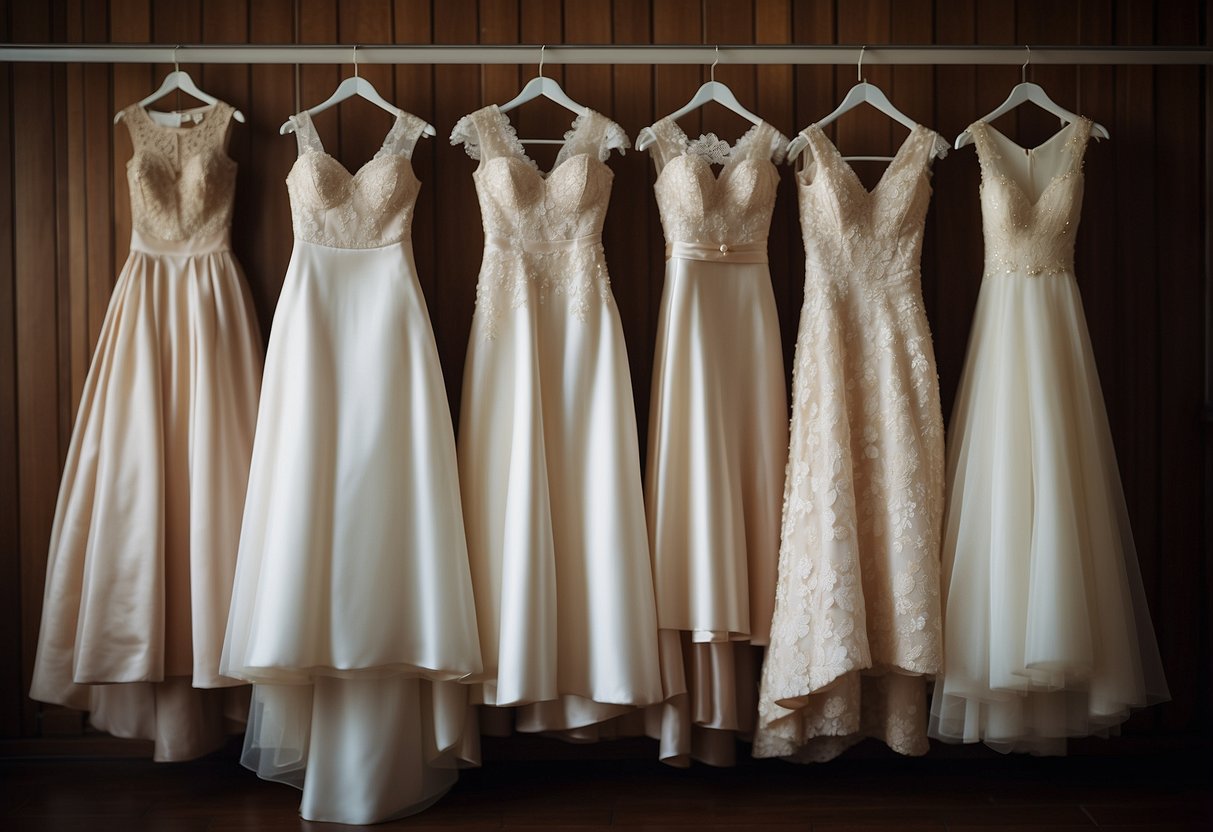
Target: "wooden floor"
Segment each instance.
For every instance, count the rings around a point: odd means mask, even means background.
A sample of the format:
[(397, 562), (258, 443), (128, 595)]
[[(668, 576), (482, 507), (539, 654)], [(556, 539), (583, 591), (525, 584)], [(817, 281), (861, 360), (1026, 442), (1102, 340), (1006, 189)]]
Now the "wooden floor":
[[(820, 766), (748, 761), (736, 768), (675, 770), (652, 762), (633, 760), (488, 761), (484, 768), (465, 772), (457, 786), (434, 808), (413, 818), (377, 827), (421, 830), (574, 829), (581, 832), (618, 827), (652, 830), (677, 829), (710, 832), (727, 829), (836, 831), (880, 827), (918, 832), (927, 830), (1028, 829), (1052, 832), (1109, 827), (1121, 830), (1213, 830), (1213, 802), (1208, 755), (1044, 759), (995, 757), (900, 760), (877, 754)], [(232, 832), (239, 830), (341, 829), (337, 824), (308, 824), (297, 817), (298, 791), (260, 780), (237, 764), (234, 749), (201, 761), (166, 765), (131, 759), (95, 760), (0, 759), (0, 830)]]

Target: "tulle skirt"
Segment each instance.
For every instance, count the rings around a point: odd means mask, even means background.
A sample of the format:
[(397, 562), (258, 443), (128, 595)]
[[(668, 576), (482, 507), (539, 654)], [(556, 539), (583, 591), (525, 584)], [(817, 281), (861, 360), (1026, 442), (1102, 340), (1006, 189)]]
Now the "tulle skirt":
[(224, 237), (171, 243), (136, 234), (113, 293), (83, 390), (68, 452), (52, 529), (40, 633), (31, 692), (34, 699), (89, 711), (93, 726), (119, 736), (154, 740), (156, 761), (187, 760), (213, 751), (243, 725), (249, 693), (219, 669), (262, 371), (260, 340), (247, 286)]
[(1129, 716), (1129, 710), (1169, 698), (1143, 589), (1104, 404), (1076, 282), (1070, 274), (1038, 276), (998, 274), (983, 281), (950, 434), (948, 453), (949, 503), (944, 540), (945, 673), (937, 683), (932, 708), (930, 735), (949, 742), (983, 742), (997, 750), (1064, 754), (1066, 736), (1107, 735)]
[(267, 361), (223, 661), (224, 673), (256, 683), (243, 762), (263, 776), (303, 788), (303, 818), (368, 824), (424, 809), (450, 787), (462, 752), (475, 758), (475, 729), (465, 745), (466, 690), (454, 682), (481, 669), (458, 485), (453, 431), (430, 323), (408, 243), (361, 250), (338, 249), (297, 241), (277, 309)]
[(650, 543), (653, 555), (665, 702), (649, 710), (647, 731), (661, 741), (660, 757), (669, 764), (685, 765), (692, 757), (718, 766), (734, 763), (736, 738), (752, 735), (756, 714), (758, 676), (773, 611), (788, 433), (787, 405), (779, 324), (766, 263), (726, 263), (674, 257), (667, 260), (666, 280), (660, 312), (650, 414), (646, 496)]
[[(485, 673), (470, 695), (475, 703), (513, 708), (513, 714), (482, 713), (486, 732), (524, 731), (553, 733), (572, 741), (591, 741), (621, 732), (617, 719), (661, 699), (655, 614), (629, 367), (618, 312), (608, 293), (579, 299), (573, 292), (542, 291), (543, 280), (518, 263), (514, 280), (520, 294), (512, 308), (495, 311), (478, 303), (465, 368), (459, 442), (460, 474)], [(639, 733), (644, 727), (633, 716), (625, 733)], [(494, 280), (494, 272), (486, 266), (480, 281)]]

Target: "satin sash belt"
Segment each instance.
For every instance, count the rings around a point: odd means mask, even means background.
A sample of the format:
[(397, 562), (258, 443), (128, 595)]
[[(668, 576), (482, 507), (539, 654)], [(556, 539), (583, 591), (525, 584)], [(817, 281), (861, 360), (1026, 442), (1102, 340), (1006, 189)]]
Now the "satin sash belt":
[(666, 259), (678, 258), (714, 262), (739, 263), (768, 263), (766, 240), (748, 243), (734, 244), (712, 244), (689, 242), (674, 242), (666, 245)]
[(509, 238), (496, 235), (487, 235), (485, 241), (486, 249), (494, 249), (502, 251), (536, 253), (542, 254), (569, 251), (586, 246), (600, 244), (602, 237), (601, 233), (595, 233), (575, 238), (555, 240), (530, 240)]
[(143, 234), (133, 228), (130, 249), (154, 255), (181, 255), (190, 256), (207, 254), (230, 250), (230, 232), (225, 229), (203, 237), (174, 241), (163, 240)]

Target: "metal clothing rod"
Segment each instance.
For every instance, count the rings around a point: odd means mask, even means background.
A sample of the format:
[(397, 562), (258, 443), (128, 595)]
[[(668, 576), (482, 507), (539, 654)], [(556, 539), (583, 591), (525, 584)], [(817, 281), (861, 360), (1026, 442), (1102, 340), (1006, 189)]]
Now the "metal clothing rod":
[[(0, 62), (98, 63), (163, 63), (252, 64), (349, 64), (354, 45), (220, 45), (0, 44)], [(544, 61), (548, 64), (708, 64), (718, 60), (720, 64), (845, 65), (856, 63), (861, 46), (781, 45), (720, 46), (712, 45), (602, 45), (547, 45)], [(537, 62), (540, 45), (358, 45), (359, 64), (528, 64)], [(1096, 65), (1213, 65), (1213, 49), (1178, 47), (1137, 47), (1031, 46), (1031, 64)], [(991, 47), (959, 46), (885, 46), (866, 46), (864, 64), (907, 65), (1023, 65), (1025, 57), (1024, 46)]]

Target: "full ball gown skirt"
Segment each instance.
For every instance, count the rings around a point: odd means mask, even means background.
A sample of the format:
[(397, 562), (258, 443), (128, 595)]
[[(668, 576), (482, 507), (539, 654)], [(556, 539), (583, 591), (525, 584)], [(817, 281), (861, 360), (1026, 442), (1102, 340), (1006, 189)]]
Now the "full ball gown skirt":
[(626, 147), (626, 138), (616, 124), (591, 110), (575, 121), (552, 172), (544, 177), (524, 153), (507, 118), (493, 105), (461, 119), (451, 137), (480, 162), (475, 174), (486, 239), (465, 370), (459, 437), (460, 476), (485, 674), (473, 688), (472, 701), (497, 708), (480, 709), (485, 732), (548, 732), (576, 742), (641, 731), (637, 708), (661, 700), (651, 569), (646, 538), (634, 405), (621, 323), (610, 290), (600, 236), (613, 176), (605, 161), (611, 149)]
[(410, 157), (424, 122), (406, 113), (398, 116), (379, 153), (353, 176), (325, 152), (307, 113), (294, 117), (301, 154), (287, 179), (297, 239), (275, 316), (268, 354), (223, 662), (224, 672), (256, 683), (242, 762), (262, 776), (302, 788), (301, 816), (309, 820), (370, 823), (421, 811), (454, 784), (459, 760), (476, 760), (475, 730), (465, 736), (466, 689), (455, 681), (481, 669), (460, 502), (453, 431), (432, 330), (416, 274), (409, 235), (418, 185)]
[(806, 762), (828, 760), (866, 737), (878, 738), (900, 754), (917, 755), (927, 752), (927, 682), (942, 666), (939, 564), (944, 485), (943, 427), (934, 354), (921, 292), (919, 259), (930, 195), (929, 164), (946, 146), (937, 134), (919, 125), (911, 131), (875, 188), (870, 193), (821, 129), (815, 124), (804, 131), (809, 159), (797, 178), (807, 259), (805, 294), (796, 347), (790, 440), (776, 604), (761, 689), (754, 755)]
[[(1074, 238), (1082, 211), (1082, 163), (1092, 124), (1080, 118), (1028, 154), (983, 121), (970, 127), (981, 162), (986, 266), (950, 432), (948, 455), (949, 502), (943, 547), (946, 667), (933, 696), (931, 735), (949, 742), (984, 742), (995, 750), (1055, 754), (1065, 752), (1065, 737), (1114, 733), (1132, 709), (1169, 698), (1142, 584), (1098, 376), (1073, 268)], [(1031, 164), (1026, 172), (1014, 169), (1027, 154)]]
[(693, 141), (669, 118), (651, 126), (657, 175), (655, 189), (667, 243), (666, 273), (658, 326), (650, 413), (646, 503), (657, 602), (665, 702), (648, 710), (648, 734), (660, 740), (661, 760), (683, 766), (692, 758), (717, 766), (735, 762), (736, 737), (751, 738), (756, 717), (759, 670), (773, 609), (788, 425), (784, 370), (778, 319), (767, 261), (767, 240), (786, 138), (765, 122), (755, 126), (731, 147), (711, 133)]
[(224, 151), (232, 108), (221, 102), (203, 109), (197, 126), (177, 129), (161, 126), (137, 105), (123, 111), (135, 149), (128, 170), (133, 226), (130, 254), (118, 278), (84, 386), (68, 452), (52, 528), (45, 591), (31, 698), (88, 711), (93, 726), (118, 736), (153, 740), (156, 761), (186, 760), (214, 751), (243, 727), (249, 691), (221, 674), (219, 666), (255, 420), (261, 365), (260, 339), (247, 286), (228, 243), (236, 169)]

